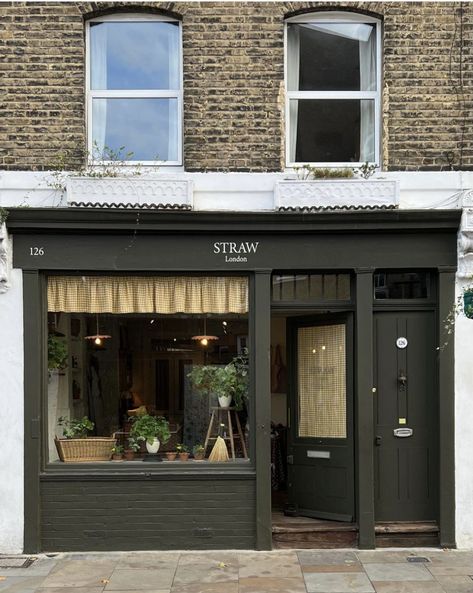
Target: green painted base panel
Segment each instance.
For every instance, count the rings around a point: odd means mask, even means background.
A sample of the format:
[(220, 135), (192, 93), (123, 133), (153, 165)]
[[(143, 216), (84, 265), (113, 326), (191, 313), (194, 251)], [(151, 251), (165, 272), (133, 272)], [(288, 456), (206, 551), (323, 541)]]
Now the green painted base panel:
[(93, 551), (199, 549), (255, 549), (255, 482), (251, 480), (228, 480), (218, 481), (214, 480), (184, 481), (65, 481), (41, 482), (41, 551)]

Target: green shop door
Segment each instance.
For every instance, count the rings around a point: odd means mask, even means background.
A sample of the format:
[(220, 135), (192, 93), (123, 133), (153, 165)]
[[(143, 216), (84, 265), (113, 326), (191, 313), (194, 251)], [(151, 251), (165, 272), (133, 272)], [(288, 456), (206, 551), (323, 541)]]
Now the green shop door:
[(377, 521), (417, 521), (438, 519), (438, 404), (436, 375), (435, 318), (433, 311), (421, 312), (388, 312), (376, 313), (374, 319), (374, 334), (375, 370), (374, 374), (375, 448), (375, 517)]
[(351, 317), (344, 315), (288, 319), (289, 375), (290, 379), (288, 456), (289, 508), (299, 515), (317, 518), (352, 522), (354, 515), (354, 485), (352, 363), (352, 328)]

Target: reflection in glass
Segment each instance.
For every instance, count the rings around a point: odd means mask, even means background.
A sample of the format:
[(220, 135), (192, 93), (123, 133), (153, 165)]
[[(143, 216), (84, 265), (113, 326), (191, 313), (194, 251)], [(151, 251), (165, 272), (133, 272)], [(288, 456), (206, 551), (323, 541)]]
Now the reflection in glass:
[(179, 63), (180, 56), (179, 27), (177, 22), (92, 22), (90, 28), (91, 60), (91, 90), (121, 90), (128, 89), (139, 90), (180, 89)]
[(92, 119), (93, 123), (92, 136), (92, 143), (97, 145), (97, 153), (101, 153), (105, 146), (116, 151), (123, 145), (127, 152), (134, 152), (131, 160), (142, 161), (178, 161), (178, 99), (155, 99), (119, 98), (110, 99), (100, 98), (94, 98), (92, 102)]
[(375, 299), (409, 299), (428, 298), (429, 294), (429, 284), (430, 276), (428, 272), (408, 271), (403, 272), (391, 271), (379, 271), (374, 274), (374, 291)]
[(373, 162), (375, 146), (374, 141), (375, 124), (374, 111), (374, 100), (311, 100), (307, 99), (299, 100), (290, 100), (290, 128), (295, 131), (295, 142), (290, 145), (290, 162)]
[(272, 277), (272, 301), (306, 301), (329, 300), (338, 300), (345, 301), (350, 300), (351, 296), (350, 285), (350, 274), (303, 274), (293, 275), (287, 274), (283, 275), (275, 273)]
[(338, 23), (314, 22), (288, 25), (288, 91), (376, 91), (376, 37), (374, 25), (362, 23)]

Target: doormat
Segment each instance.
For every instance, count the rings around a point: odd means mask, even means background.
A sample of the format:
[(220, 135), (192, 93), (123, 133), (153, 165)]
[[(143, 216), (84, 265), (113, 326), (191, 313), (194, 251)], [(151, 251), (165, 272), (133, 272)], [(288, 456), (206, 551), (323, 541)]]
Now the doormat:
[(19, 557), (4, 557), (0, 556), (0, 568), (27, 568), (37, 559), (33, 557), (24, 558), (24, 557), (17, 558)]
[(407, 561), (413, 563), (426, 563), (430, 562), (430, 559), (426, 557), (416, 556), (409, 556), (408, 558), (407, 556)]

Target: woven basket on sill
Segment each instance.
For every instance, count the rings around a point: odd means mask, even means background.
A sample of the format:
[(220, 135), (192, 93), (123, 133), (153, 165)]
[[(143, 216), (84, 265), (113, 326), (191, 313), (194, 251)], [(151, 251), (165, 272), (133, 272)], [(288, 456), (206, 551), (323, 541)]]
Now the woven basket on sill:
[(116, 437), (94, 437), (70, 439), (58, 439), (56, 436), (55, 442), (60, 460), (66, 462), (109, 461), (112, 455), (112, 449), (116, 443)]

